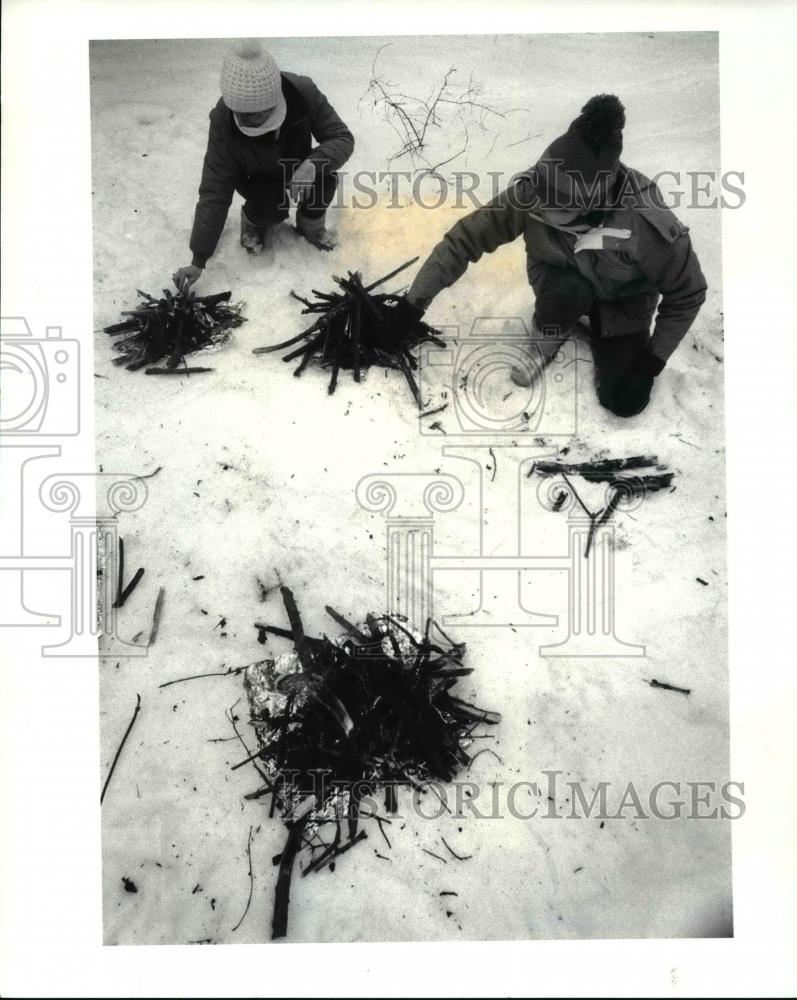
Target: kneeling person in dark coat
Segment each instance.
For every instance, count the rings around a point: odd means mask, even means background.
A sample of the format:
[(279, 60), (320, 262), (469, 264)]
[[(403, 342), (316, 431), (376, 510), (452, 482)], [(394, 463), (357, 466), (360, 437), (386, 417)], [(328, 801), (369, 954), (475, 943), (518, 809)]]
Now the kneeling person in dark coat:
[(337, 172), (355, 148), (352, 134), (310, 78), (280, 71), (272, 56), (254, 39), (239, 41), (224, 60), (220, 81), (222, 97), (210, 113), (210, 128), (190, 243), (193, 263), (175, 272), (174, 281), (182, 291), (195, 282), (215, 250), (236, 190), (246, 200), (241, 210), (241, 243), (251, 254), (262, 250), (266, 231), (289, 216), (289, 197), (297, 202), (296, 225), (299, 233), (320, 249), (332, 249), (335, 245), (325, 226), (325, 215), (337, 188)]
[[(532, 335), (539, 354), (536, 369), (513, 368), (513, 381), (527, 386), (579, 326), (581, 317), (587, 317), (600, 403), (619, 416), (635, 416), (647, 406), (654, 381), (691, 326), (706, 296), (706, 283), (686, 229), (666, 206), (655, 184), (620, 161), (625, 112), (617, 96), (599, 95), (590, 99), (564, 135), (552, 142), (533, 169), (519, 176), (506, 191), (453, 226), (429, 256), (407, 293), (403, 306), (409, 321), (419, 318), (435, 296), (458, 279), (471, 262), (524, 234), (528, 277), (536, 296)], [(649, 331), (655, 314), (653, 336)]]

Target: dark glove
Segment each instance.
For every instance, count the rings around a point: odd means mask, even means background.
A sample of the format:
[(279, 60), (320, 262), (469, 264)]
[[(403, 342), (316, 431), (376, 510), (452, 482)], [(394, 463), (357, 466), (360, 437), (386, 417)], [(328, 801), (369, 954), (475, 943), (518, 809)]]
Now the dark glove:
[(391, 320), (391, 324), (395, 329), (402, 330), (414, 330), (422, 320), (424, 315), (425, 310), (408, 299), (406, 295), (401, 297), (390, 313)]
[(665, 362), (649, 351), (645, 351), (639, 357), (630, 370), (608, 386), (601, 387), (600, 402), (619, 416), (632, 417), (643, 411), (649, 402), (654, 379), (665, 368)]

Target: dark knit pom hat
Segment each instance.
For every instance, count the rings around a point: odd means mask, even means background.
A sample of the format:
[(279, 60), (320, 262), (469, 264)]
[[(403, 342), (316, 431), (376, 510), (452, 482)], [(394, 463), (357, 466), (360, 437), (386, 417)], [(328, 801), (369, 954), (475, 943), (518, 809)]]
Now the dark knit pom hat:
[(564, 134), (553, 141), (545, 151), (534, 169), (537, 192), (543, 207), (587, 210), (599, 208), (606, 204), (618, 171), (623, 144), (622, 130), (625, 124), (625, 109), (617, 96), (609, 94), (601, 94), (591, 97)]

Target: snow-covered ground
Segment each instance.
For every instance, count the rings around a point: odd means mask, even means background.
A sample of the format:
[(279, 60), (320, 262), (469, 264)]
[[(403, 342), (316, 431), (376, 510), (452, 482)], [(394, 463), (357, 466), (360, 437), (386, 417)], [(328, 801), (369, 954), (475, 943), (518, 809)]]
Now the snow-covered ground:
[[(272, 585), (276, 570), (294, 590), (309, 633), (330, 629), (326, 602), (353, 619), (384, 607), (385, 527), (382, 515), (359, 507), (354, 488), (369, 473), (462, 473), (463, 463), (441, 452), (456, 441), (451, 408), (438, 416), (447, 436), (423, 434), (401, 375), (376, 371), (359, 387), (344, 373), (334, 396), (326, 395), (327, 374), (311, 369), (297, 382), (276, 355), (252, 356), (251, 349), (298, 333), (304, 318), (288, 293), (330, 288), (331, 275), (358, 268), (367, 281), (430, 249), (463, 210), (410, 205), (406, 186), (395, 201), (383, 180), (374, 207), (330, 211), (341, 247), (322, 255), (283, 226), (258, 259), (238, 246), (238, 197), (198, 292), (231, 290), (249, 318), (205, 376), (165, 380), (113, 368), (111, 338), (96, 336), (97, 461), (105, 470), (144, 475), (162, 465), (141, 511), (119, 516), (129, 571), (145, 565), (147, 574), (120, 615), (122, 635), (147, 637), (158, 587), (167, 591), (160, 632), (147, 658), (101, 660), (102, 771), (105, 775), (140, 692), (143, 707), (103, 805), (105, 935), (108, 943), (252, 942), (268, 940), (276, 870), (270, 859), (281, 850), (285, 829), (260, 803), (242, 798), (257, 785), (250, 769), (230, 770), (241, 757), (224, 712), (244, 695), (239, 675), (160, 687), (168, 679), (243, 665), (265, 655), (252, 623), (285, 621), (278, 591), (261, 603), (256, 577)], [(538, 655), (537, 646), (562, 638), (562, 629), (458, 628), (476, 672), (461, 685), (464, 698), (503, 714), (492, 755), (482, 754), (466, 777), (480, 783), (542, 780), (543, 770), (559, 770), (589, 791), (600, 781), (649, 789), (659, 780), (724, 782), (728, 776), (721, 257), (719, 211), (681, 208), (709, 283), (709, 300), (658, 384), (645, 414), (625, 423), (599, 408), (588, 375), (580, 381), (578, 434), (568, 442), (571, 459), (654, 452), (676, 472), (677, 492), (654, 497), (632, 516), (617, 515), (615, 555), (618, 635), (647, 647), (647, 659), (553, 659)], [(376, 828), (330, 872), (294, 878), (289, 941), (676, 936), (723, 932), (730, 922), (730, 824), (705, 820), (535, 820), (422, 819), (412, 813), (390, 827), (390, 851)], [(468, 147), (446, 170), (513, 173), (531, 163), (595, 92), (616, 92), (628, 107), (623, 160), (650, 175), (662, 170), (719, 170), (717, 49), (713, 36), (618, 35), (399, 38), (379, 56), (385, 77), (409, 93), (429, 93), (450, 67), (484, 85), (479, 99), (501, 113), (476, 121), (451, 116), (429, 151), (433, 163)], [(93, 42), (91, 58), (96, 328), (108, 325), (137, 301), (136, 287), (155, 294), (190, 257), (187, 245), (207, 132), (225, 41)], [(377, 49), (391, 39), (276, 39), (271, 47), (281, 67), (311, 75), (355, 133), (356, 149), (346, 171), (386, 170), (398, 138), (365, 95)], [(485, 259), (432, 305), (430, 321), (468, 332), (477, 317), (529, 317), (532, 305), (520, 241)], [(490, 487), (486, 519), (492, 554), (512, 548), (519, 450), (500, 447), (495, 469), (486, 447), (476, 453)], [(566, 515), (549, 513), (530, 500), (523, 507), (523, 551), (543, 555), (567, 549)], [(457, 556), (478, 552), (480, 523), (466, 510), (437, 517), (439, 551)], [(447, 573), (436, 579), (435, 612), (467, 614), (477, 608), (471, 577)], [(566, 613), (565, 574), (551, 574), (545, 592), (535, 582), (526, 606), (549, 613)], [(252, 907), (237, 932), (249, 890), (246, 848), (251, 825), (254, 881)], [(644, 684), (651, 676), (692, 690), (688, 697)], [(513, 388), (504, 380), (489, 387), (497, 402)], [(470, 861), (458, 862), (442, 848), (442, 837)], [(266, 654), (286, 648), (271, 639)]]

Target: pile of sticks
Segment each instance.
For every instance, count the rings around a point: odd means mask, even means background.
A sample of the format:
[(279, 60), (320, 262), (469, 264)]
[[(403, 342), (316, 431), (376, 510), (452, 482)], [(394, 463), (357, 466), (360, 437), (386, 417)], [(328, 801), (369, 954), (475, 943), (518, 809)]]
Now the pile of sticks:
[[(609, 482), (620, 487), (628, 487), (628, 493), (654, 492), (671, 486), (674, 474), (661, 464), (656, 456), (633, 456), (621, 459), (603, 459), (580, 463), (565, 463), (554, 461), (537, 461), (533, 471), (544, 477), (566, 474), (580, 476), (590, 482)], [(646, 469), (654, 469), (654, 472), (640, 472)]]
[[(596, 530), (608, 522), (622, 503), (644, 498), (649, 494), (667, 489), (672, 493), (674, 473), (666, 468), (655, 455), (647, 456), (642, 455), (618, 459), (601, 459), (580, 463), (568, 463), (557, 461), (536, 461), (528, 474), (536, 473), (544, 478), (559, 476), (564, 480), (569, 490), (590, 521), (590, 528), (584, 554), (585, 558), (589, 557)], [(594, 483), (605, 482), (609, 484), (609, 499), (605, 507), (597, 512), (589, 510), (571, 481), (569, 476), (579, 476), (586, 481)], [(567, 495), (562, 492), (552, 507), (556, 511), (560, 510)]]
[(311, 301), (292, 292), (293, 297), (304, 304), (303, 313), (317, 315), (315, 322), (300, 334), (277, 344), (253, 349), (254, 354), (270, 353), (299, 345), (283, 357), (283, 362), (300, 361), (293, 374), (299, 377), (313, 360), (331, 370), (328, 394), (336, 392), (340, 369), (352, 370), (354, 381), (360, 382), (363, 372), (373, 365), (402, 371), (420, 409), (420, 395), (413, 372), (417, 370), (417, 360), (411, 352), (424, 342), (430, 342), (442, 348), (445, 344), (426, 323), (420, 322), (410, 326), (397, 322), (396, 308), (402, 297), (397, 294), (372, 294), (374, 290), (416, 262), (417, 257), (364, 288), (359, 272), (349, 272), (346, 278), (332, 277), (341, 291), (329, 293), (311, 290), (317, 301)]
[[(452, 692), (459, 679), (473, 672), (462, 664), (466, 644), (454, 642), (430, 619), (422, 636), (397, 617), (368, 615), (362, 625), (353, 624), (329, 606), (325, 610), (346, 633), (338, 639), (307, 637), (291, 590), (281, 587), (290, 629), (258, 624), (255, 628), (293, 640), (292, 665), (286, 670), (284, 661), (264, 661), (247, 668), (245, 684), (260, 749), (235, 767), (254, 762), (265, 784), (250, 797), (271, 795), (271, 811), (279, 810), (289, 832), (280, 860), (271, 937), (282, 937), (286, 934), (291, 872), (295, 858), (303, 849), (308, 854), (302, 875), (333, 865), (336, 858), (367, 836), (358, 826), (360, 818), (375, 818), (373, 796), (383, 793), (387, 813), (396, 813), (398, 786), (425, 788), (430, 781), (448, 781), (472, 760), (467, 751), (476, 727), (497, 724), (501, 717), (462, 700)], [(318, 775), (326, 776), (319, 788)]]
[[(113, 360), (115, 365), (124, 365), (129, 372), (145, 368), (147, 375), (183, 374), (212, 371), (212, 367), (187, 367), (184, 356), (203, 349), (224, 344), (229, 338), (231, 330), (246, 322), (241, 313), (241, 304), (230, 306), (231, 291), (198, 298), (192, 291), (173, 294), (167, 289), (163, 289), (163, 298), (157, 299), (141, 290), (137, 290), (144, 302), (135, 309), (121, 313), (128, 319), (104, 328), (105, 333), (119, 338), (113, 347), (121, 356)], [(165, 367), (152, 367), (165, 358)]]

